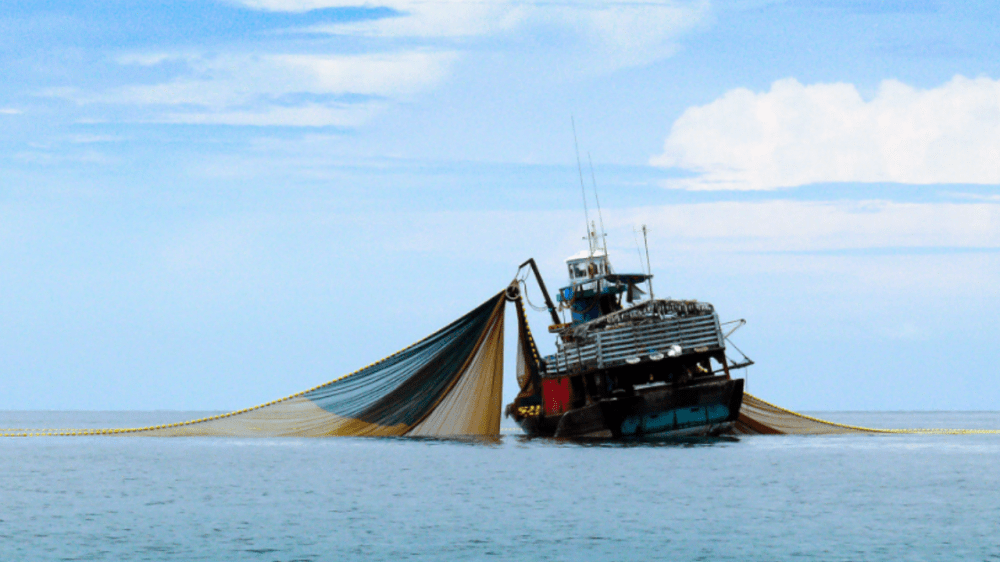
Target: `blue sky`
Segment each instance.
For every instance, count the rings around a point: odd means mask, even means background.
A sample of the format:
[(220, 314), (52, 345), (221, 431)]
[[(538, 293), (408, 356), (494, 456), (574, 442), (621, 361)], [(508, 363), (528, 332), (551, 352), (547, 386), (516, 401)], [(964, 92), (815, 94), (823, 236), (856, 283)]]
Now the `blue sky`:
[[(582, 248), (583, 220), (570, 121), (574, 117), (584, 158), (592, 156), (616, 269), (638, 270), (633, 228), (649, 225), (656, 295), (712, 301), (723, 319), (748, 319), (734, 341), (758, 363), (750, 370), (750, 392), (780, 404), (803, 409), (995, 409), (999, 400), (1000, 202), (1000, 10), (987, 2), (575, 2), (275, 0), (149, 2), (7, 0), (0, 8), (0, 310), (0, 409), (229, 409), (262, 402), (318, 384), (381, 358), (455, 319), (505, 286), (523, 259), (536, 257), (551, 288), (565, 281), (562, 260)], [(543, 314), (533, 314), (534, 329), (548, 348)]]

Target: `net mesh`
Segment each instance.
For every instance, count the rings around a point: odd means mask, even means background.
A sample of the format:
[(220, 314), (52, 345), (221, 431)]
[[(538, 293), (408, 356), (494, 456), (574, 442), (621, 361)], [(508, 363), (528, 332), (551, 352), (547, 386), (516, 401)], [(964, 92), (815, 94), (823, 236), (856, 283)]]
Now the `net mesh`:
[(254, 407), (198, 420), (147, 427), (94, 429), (0, 429), (0, 436), (78, 435), (219, 436), (247, 437), (392, 436), (497, 436), (499, 432), (502, 392), (504, 315), (505, 297), (503, 291), (453, 323), (402, 351), (348, 375), (300, 393)]
[(734, 426), (734, 431), (738, 434), (750, 435), (759, 434), (793, 434), (812, 435), (835, 434), (857, 434), (861, 433), (880, 434), (1000, 434), (1000, 430), (940, 429), (879, 429), (848, 425), (824, 420), (788, 410), (765, 401), (748, 393), (744, 393), (739, 419)]

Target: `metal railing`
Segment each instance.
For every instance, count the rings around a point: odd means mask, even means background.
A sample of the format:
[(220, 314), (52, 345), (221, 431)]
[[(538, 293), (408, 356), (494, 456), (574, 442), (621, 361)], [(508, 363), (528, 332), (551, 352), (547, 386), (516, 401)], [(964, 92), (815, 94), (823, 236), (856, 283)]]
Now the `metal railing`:
[(697, 315), (677, 317), (644, 318), (642, 322), (614, 324), (598, 330), (588, 330), (575, 337), (557, 343), (559, 350), (546, 358), (548, 376), (559, 376), (586, 370), (611, 368), (621, 365), (662, 359), (674, 345), (680, 348), (679, 355), (714, 349), (725, 349), (725, 343), (717, 315), (713, 311)]

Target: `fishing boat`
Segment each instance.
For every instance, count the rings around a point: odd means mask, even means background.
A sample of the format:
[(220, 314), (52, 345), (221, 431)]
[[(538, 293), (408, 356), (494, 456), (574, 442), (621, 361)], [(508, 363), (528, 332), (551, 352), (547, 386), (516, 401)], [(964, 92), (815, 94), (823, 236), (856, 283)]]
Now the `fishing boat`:
[[(551, 299), (533, 258), (520, 266), (526, 277), (511, 286), (508, 297), (517, 297), (518, 304), (529, 272), (534, 274), (553, 322), (548, 331), (555, 335), (556, 353), (539, 356), (522, 307), (518, 308), (520, 328), (518, 359), (519, 394), (505, 410), (528, 435), (579, 438), (633, 438), (665, 436), (711, 436), (728, 433), (739, 417), (745, 380), (732, 377), (732, 371), (753, 364), (746, 356), (732, 362), (727, 355), (727, 335), (713, 306), (707, 302), (653, 298), (651, 273), (616, 273), (605, 248), (598, 244), (596, 230), (591, 223), (588, 234), (589, 249), (565, 260), (570, 283), (557, 291), (558, 307)], [(571, 321), (563, 322), (556, 311), (570, 312)], [(739, 319), (732, 331), (745, 323)]]

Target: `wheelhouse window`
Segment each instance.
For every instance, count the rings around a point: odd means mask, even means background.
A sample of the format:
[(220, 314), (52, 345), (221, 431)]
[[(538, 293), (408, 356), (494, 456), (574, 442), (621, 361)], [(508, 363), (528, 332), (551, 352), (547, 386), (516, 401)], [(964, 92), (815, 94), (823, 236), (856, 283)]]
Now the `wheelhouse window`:
[(602, 257), (596, 257), (590, 260), (582, 260), (568, 263), (569, 276), (571, 280), (585, 279), (609, 273), (606, 260)]

